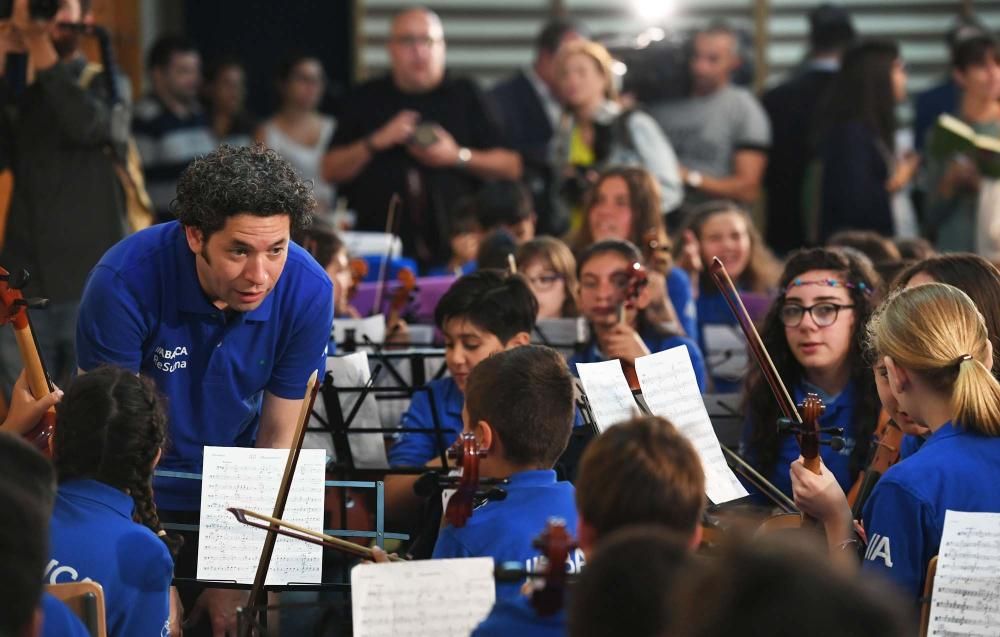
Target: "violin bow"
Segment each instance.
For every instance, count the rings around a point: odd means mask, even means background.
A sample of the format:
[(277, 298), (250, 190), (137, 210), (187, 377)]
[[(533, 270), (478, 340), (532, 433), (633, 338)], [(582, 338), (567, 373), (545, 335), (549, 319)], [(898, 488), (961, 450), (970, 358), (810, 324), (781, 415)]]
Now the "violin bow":
[[(271, 518), (280, 519), (283, 515), (303, 442), (307, 422), (312, 411), (319, 387), (317, 380), (318, 372), (314, 370), (310, 375), (297, 422), (292, 445), (290, 449), (277, 495)], [(258, 605), (262, 593), (278, 533), (278, 527), (272, 524), (268, 530), (259, 560), (255, 578), (246, 607), (250, 611)], [(249, 637), (252, 631), (252, 622), (248, 622), (244, 637)]]
[(379, 271), (375, 293), (374, 301), (370, 315), (373, 316), (380, 312), (383, 299), (390, 259), (391, 259), (397, 211), (401, 203), (398, 193), (393, 193), (388, 208), (385, 232), (388, 238), (386, 252), (379, 266)]

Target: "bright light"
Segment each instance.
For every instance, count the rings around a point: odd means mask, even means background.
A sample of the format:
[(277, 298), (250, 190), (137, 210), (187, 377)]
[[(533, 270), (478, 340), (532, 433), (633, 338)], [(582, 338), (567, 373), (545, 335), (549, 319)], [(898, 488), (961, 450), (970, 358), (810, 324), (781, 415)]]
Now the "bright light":
[(673, 10), (673, 0), (631, 0), (635, 12), (641, 19), (649, 23), (657, 23), (665, 19)]
[(611, 70), (614, 74), (618, 76), (624, 76), (627, 72), (627, 65), (620, 61), (616, 60), (612, 62)]

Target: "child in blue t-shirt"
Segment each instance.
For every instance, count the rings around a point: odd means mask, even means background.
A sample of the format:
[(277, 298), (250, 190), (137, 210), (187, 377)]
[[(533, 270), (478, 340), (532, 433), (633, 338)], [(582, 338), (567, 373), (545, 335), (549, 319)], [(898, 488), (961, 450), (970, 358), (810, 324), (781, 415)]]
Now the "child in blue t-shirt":
[[(445, 359), (450, 376), (428, 383), (425, 390), (416, 392), (400, 423), (401, 428), (424, 430), (428, 432), (404, 432), (398, 435), (388, 452), (389, 466), (440, 466), (440, 449), (450, 447), (462, 430), (462, 410), (467, 379), (472, 370), (483, 360), (499, 352), (528, 344), (535, 324), (537, 302), (523, 277), (494, 270), (482, 270), (464, 276), (457, 280), (441, 298), (435, 310), (435, 321), (445, 339)], [(395, 520), (410, 518), (421, 501), (412, 491), (416, 476), (402, 475), (387, 475), (385, 481), (386, 509)], [(441, 437), (434, 434), (435, 420), (442, 431)]]
[[(467, 379), (463, 431), (473, 433), (486, 455), (478, 461), (481, 478), (507, 478), (505, 499), (488, 501), (475, 509), (463, 526), (443, 525), (434, 548), (432, 558), (480, 557), (491, 556), (498, 563), (513, 562), (530, 565), (538, 553), (531, 543), (549, 519), (554, 517), (566, 520), (569, 532), (575, 533), (576, 521), (573, 485), (558, 481), (553, 466), (565, 449), (573, 426), (574, 408), (573, 382), (565, 362), (556, 351), (541, 346), (529, 345), (498, 353), (479, 363)], [(497, 584), (498, 599), (516, 595), (518, 584)]]
[(161, 527), (152, 495), (152, 475), (166, 437), (166, 412), (153, 383), (123, 368), (101, 367), (74, 379), (59, 408), (52, 450), (59, 484), (50, 529), (50, 557), (44, 581), (51, 584), (85, 580), (97, 581), (103, 588), (109, 636), (158, 635), (170, 625), (170, 591), (173, 563), (166, 534)]
[[(696, 338), (705, 356), (714, 391), (718, 393), (734, 393), (739, 391), (748, 366), (746, 347), (736, 321), (713, 279), (705, 272), (714, 257), (719, 257), (740, 293), (751, 293), (762, 299), (771, 292), (776, 282), (780, 266), (766, 246), (748, 213), (732, 201), (721, 200), (704, 203), (694, 212), (683, 233), (683, 246), (678, 263), (691, 274), (696, 294), (697, 335), (691, 335)], [(755, 320), (755, 308), (747, 306)]]
[[(575, 372), (575, 363), (589, 363), (612, 359), (619, 359), (628, 376), (636, 358), (682, 345), (687, 347), (700, 389), (705, 390), (706, 372), (701, 352), (694, 340), (686, 337), (655, 321), (650, 315), (651, 291), (644, 287), (638, 291), (638, 297), (632, 300), (627, 299), (630, 273), (634, 264), (641, 263), (642, 256), (637, 247), (627, 241), (617, 240), (605, 240), (592, 245), (580, 255), (577, 265), (580, 289), (580, 310), (590, 323), (591, 341), (585, 350), (570, 358), (570, 368)], [(625, 304), (625, 321), (620, 323), (620, 307)]]
[[(930, 429), (931, 435), (918, 453), (891, 467), (877, 483), (861, 515), (867, 538), (863, 569), (886, 576), (915, 601), (921, 595), (930, 558), (938, 553), (946, 511), (1000, 512), (1000, 493), (992, 486), (1000, 483), (1000, 384), (991, 373), (993, 351), (983, 319), (970, 297), (957, 288), (937, 282), (906, 289), (891, 297), (877, 313), (868, 329), (872, 348), (884, 363), (887, 385), (900, 407), (914, 422)], [(851, 541), (852, 525), (851, 512), (842, 494), (832, 486), (834, 475), (823, 465), (820, 475), (812, 474), (798, 461), (792, 465), (792, 480), (796, 501), (804, 511), (823, 521), (831, 548)]]
[[(781, 378), (798, 405), (808, 393), (818, 394), (825, 406), (819, 426), (842, 428), (843, 447), (821, 446), (820, 454), (844, 491), (849, 490), (864, 465), (880, 409), (870, 367), (863, 355), (864, 328), (873, 309), (873, 293), (877, 276), (869, 263), (847, 253), (832, 249), (815, 248), (791, 254), (780, 281), (782, 291), (761, 325), (761, 337)], [(747, 378), (745, 393), (745, 423), (741, 448), (742, 455), (769, 480), (787, 494), (791, 494), (788, 466), (800, 455), (796, 437), (790, 433), (779, 433), (777, 423), (782, 414), (759, 365), (754, 363)], [(828, 441), (833, 434), (822, 433), (821, 440)]]

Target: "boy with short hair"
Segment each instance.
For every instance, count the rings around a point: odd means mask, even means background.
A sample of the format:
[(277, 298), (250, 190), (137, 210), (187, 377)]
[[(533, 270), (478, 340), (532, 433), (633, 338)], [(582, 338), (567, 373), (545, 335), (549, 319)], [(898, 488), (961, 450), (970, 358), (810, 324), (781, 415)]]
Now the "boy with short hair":
[[(578, 513), (576, 535), (581, 552), (587, 557), (615, 530), (634, 525), (653, 525), (674, 533), (693, 550), (701, 541), (701, 519), (705, 504), (705, 478), (701, 463), (691, 443), (666, 420), (658, 417), (641, 417), (610, 428), (590, 444), (583, 456), (576, 485), (576, 506)], [(491, 613), (472, 634), (476, 637), (511, 635), (525, 637), (565, 635), (567, 614), (563, 610), (549, 617), (539, 617), (526, 597), (515, 597), (506, 601), (499, 598)], [(607, 608), (608, 613), (621, 613), (621, 607)]]
[[(491, 556), (498, 564), (513, 561), (529, 565), (539, 552), (531, 543), (549, 519), (555, 517), (567, 520), (567, 531), (575, 532), (574, 488), (570, 483), (557, 481), (553, 466), (565, 449), (573, 426), (574, 408), (573, 381), (565, 362), (557, 352), (545, 347), (529, 345), (498, 353), (483, 361), (470, 373), (466, 388), (466, 401), (463, 413), (464, 430), (474, 434), (478, 443), (487, 453), (479, 462), (480, 477), (507, 479), (506, 498), (479, 506), (461, 529), (448, 524), (441, 529), (432, 558), (476, 557)], [(516, 596), (518, 584), (497, 584), (497, 599)]]

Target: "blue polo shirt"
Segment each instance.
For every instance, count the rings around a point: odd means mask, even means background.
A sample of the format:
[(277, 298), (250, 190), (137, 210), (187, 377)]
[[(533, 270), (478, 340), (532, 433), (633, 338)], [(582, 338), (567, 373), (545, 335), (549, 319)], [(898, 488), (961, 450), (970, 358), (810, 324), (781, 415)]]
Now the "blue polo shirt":
[[(431, 407), (432, 402), (441, 426), (445, 448), (451, 446), (463, 429), (462, 412), (464, 401), (464, 395), (450, 376), (427, 383), (426, 391), (415, 392), (409, 406), (401, 418), (400, 427), (407, 428), (416, 428), (430, 431), (434, 431), (434, 423)], [(400, 433), (389, 450), (388, 457), (390, 466), (423, 466), (438, 455), (438, 446), (434, 434), (412, 433)]]
[(97, 581), (104, 589), (108, 632), (109, 636), (158, 635), (169, 620), (169, 591), (173, 570), (173, 562), (166, 546), (150, 529), (132, 520), (134, 503), (131, 497), (118, 489), (94, 480), (72, 480), (60, 484), (54, 507), (50, 530), (51, 559), (45, 574), (46, 583), (54, 584), (85, 580)]
[(471, 637), (562, 637), (566, 636), (567, 622), (565, 605), (555, 614), (548, 616), (540, 616), (532, 605), (530, 598), (523, 595), (516, 595), (508, 599), (497, 601), (490, 613), (471, 633)]
[(677, 267), (673, 267), (667, 273), (666, 282), (668, 296), (676, 312), (682, 328), (687, 336), (696, 340), (698, 336), (698, 323), (697, 306), (694, 299), (690, 277), (684, 269)]
[(48, 592), (43, 592), (41, 603), (43, 614), (42, 637), (90, 637), (90, 633), (77, 616), (62, 602)]
[(863, 511), (863, 519), (869, 542), (863, 564), (865, 571), (884, 575), (897, 584), (913, 601), (921, 595), (928, 562), (939, 550), (946, 510), (969, 512), (1000, 512), (1000, 437), (987, 437), (947, 423), (929, 437), (918, 453), (891, 467), (877, 483)]
[[(574, 486), (568, 482), (558, 481), (554, 470), (534, 470), (517, 473), (509, 477), (509, 484), (504, 487), (507, 493), (505, 500), (489, 501), (477, 508), (462, 529), (448, 524), (442, 528), (431, 558), (492, 557), (496, 563), (515, 562), (525, 564), (526, 569), (533, 570), (539, 556), (539, 550), (532, 546), (532, 542), (544, 529), (550, 518), (555, 517), (565, 520), (568, 532), (575, 537), (577, 520)], [(519, 583), (497, 583), (497, 601), (518, 595)], [(583, 562), (582, 554), (578, 550), (571, 560), (573, 573)]]
[[(702, 353), (694, 339), (677, 335), (664, 335), (656, 333), (651, 330), (643, 330), (639, 335), (651, 353), (655, 353), (683, 345), (687, 347), (699, 388), (703, 394), (705, 390), (707, 377), (704, 359)], [(591, 343), (583, 351), (573, 355), (569, 360), (569, 367), (572, 373), (578, 376), (576, 369), (576, 363), (589, 363), (600, 362), (608, 360), (600, 350), (596, 340), (592, 339)]]
[[(820, 428), (837, 427), (842, 428), (843, 448), (837, 451), (826, 445), (820, 446), (820, 456), (827, 467), (834, 475), (845, 493), (850, 490), (857, 476), (851, 474), (850, 467), (851, 455), (857, 443), (856, 426), (854, 415), (856, 402), (856, 388), (851, 381), (837, 397), (823, 396), (821, 390), (803, 381), (793, 387), (792, 396), (796, 404), (801, 404), (809, 392), (820, 394), (825, 409), (819, 420)], [(776, 465), (766, 478), (787, 495), (792, 497), (790, 466), (800, 455), (800, 448), (794, 434), (783, 433), (779, 435), (779, 445)], [(777, 427), (777, 423), (756, 424), (749, 419), (745, 422), (740, 453), (755, 467), (759, 466), (756, 451), (749, 446), (754, 426)], [(820, 433), (820, 440), (830, 440), (832, 433)], [(754, 487), (748, 486), (751, 490), (756, 491)]]
[[(90, 273), (79, 311), (76, 338), (77, 355), (81, 369), (89, 370), (103, 363), (116, 364), (152, 378), (168, 400), (169, 442), (159, 467), (163, 469), (201, 473), (203, 446), (252, 446), (255, 440), (264, 390), (284, 399), (301, 399), (311, 371), (323, 373), (333, 314), (332, 284), (324, 270), (300, 246), (289, 244), (286, 265), (274, 287), (258, 308), (246, 313), (228, 313), (215, 307), (204, 294), (195, 271), (195, 256), (187, 245), (183, 227), (175, 221), (137, 232), (112, 247)], [(201, 487), (197, 481), (157, 477), (154, 490), (159, 508), (175, 510), (198, 510)]]
[(924, 437), (910, 434), (904, 434), (900, 446), (899, 460), (903, 460), (911, 456), (917, 452), (922, 446), (926, 440)]

